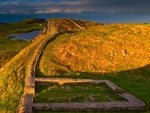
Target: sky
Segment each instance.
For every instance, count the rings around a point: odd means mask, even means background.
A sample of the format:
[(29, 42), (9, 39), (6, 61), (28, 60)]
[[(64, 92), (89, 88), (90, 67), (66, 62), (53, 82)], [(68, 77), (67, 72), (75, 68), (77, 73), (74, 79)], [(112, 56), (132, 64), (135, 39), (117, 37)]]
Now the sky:
[(0, 14), (9, 14), (32, 15), (53, 14), (57, 14), (61, 13), (62, 15), (64, 14), (73, 15), (79, 15), (79, 18), (82, 14), (82, 16), (86, 15), (86, 19), (90, 18), (91, 20), (95, 20), (100, 21), (101, 18), (103, 22), (106, 18), (106, 22), (109, 21), (116, 22), (114, 21), (123, 22), (135, 22), (133, 21), (140, 22), (150, 22), (150, 0), (0, 0)]

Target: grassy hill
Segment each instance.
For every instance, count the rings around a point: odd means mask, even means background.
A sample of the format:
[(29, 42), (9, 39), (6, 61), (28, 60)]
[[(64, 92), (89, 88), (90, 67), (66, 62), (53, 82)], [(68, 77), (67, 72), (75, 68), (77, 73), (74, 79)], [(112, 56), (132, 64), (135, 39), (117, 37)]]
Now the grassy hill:
[(24, 82), (25, 75), (26, 65), (32, 56), (34, 51), (36, 48), (41, 42), (41, 41), (45, 39), (47, 37), (44, 35), (40, 35), (36, 37), (38, 37), (38, 40), (34, 42), (34, 41), (28, 46), (21, 51), (7, 63), (0, 69), (0, 103), (1, 109), (0, 107), (0, 112), (4, 113), (5, 112), (15, 112), (19, 102), (19, 100), (23, 92)]
[[(147, 111), (141, 113), (150, 113), (150, 96), (149, 98), (150, 90), (149, 91), (150, 83), (150, 76), (149, 78), (150, 71), (149, 67), (150, 61), (150, 26), (142, 24), (107, 24), (105, 25), (92, 22), (78, 20), (66, 19), (49, 19), (46, 34), (41, 34), (35, 38), (32, 43), (21, 51), (12, 59), (7, 63), (0, 69), (0, 113), (15, 113), (21, 96), (23, 92), (26, 65), (32, 56), (34, 51), (38, 46), (41, 42), (49, 37), (53, 34), (68, 31), (60, 35), (53, 41), (46, 46), (41, 57), (36, 70), (36, 77), (64, 77), (81, 78), (104, 79), (108, 79), (116, 83), (123, 88), (146, 102), (147, 106)], [(116, 113), (121, 113), (119, 112), (113, 112)]]
[(82, 30), (78, 32), (74, 33), (66, 33), (59, 36), (58, 36), (56, 40), (51, 43), (48, 44), (43, 54), (39, 63), (39, 68), (42, 73), (47, 76), (51, 76), (51, 75), (73, 71), (77, 72), (102, 73), (108, 73), (124, 71), (126, 70), (139, 68), (144, 66), (150, 64), (150, 37), (149, 39), (150, 33), (150, 27), (146, 25), (141, 25), (135, 24), (131, 25), (127, 24), (111, 24), (109, 25), (97, 25), (93, 27), (91, 27), (86, 30)]

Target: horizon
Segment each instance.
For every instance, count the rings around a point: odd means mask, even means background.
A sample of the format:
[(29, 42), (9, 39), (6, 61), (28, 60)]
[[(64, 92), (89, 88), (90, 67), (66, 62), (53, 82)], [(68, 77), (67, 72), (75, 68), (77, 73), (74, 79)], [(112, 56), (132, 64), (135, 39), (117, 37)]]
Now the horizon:
[(99, 22), (104, 23), (149, 23), (150, 21), (150, 1), (148, 0), (138, 0), (134, 1), (126, 0), (81, 0), (83, 1), (77, 0), (4, 0), (6, 1), (0, 0), (0, 5), (1, 3), (0, 10), (0, 23), (6, 23), (20, 21), (29, 18), (41, 18), (45, 19), (52, 18), (70, 18), (86, 20)]

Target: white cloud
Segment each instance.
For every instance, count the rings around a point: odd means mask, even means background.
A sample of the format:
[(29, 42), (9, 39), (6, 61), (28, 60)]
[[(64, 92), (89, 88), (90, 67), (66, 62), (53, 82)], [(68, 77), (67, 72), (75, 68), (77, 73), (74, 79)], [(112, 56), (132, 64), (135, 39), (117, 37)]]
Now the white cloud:
[(57, 8), (52, 8), (54, 9), (41, 10), (39, 10), (35, 12), (36, 14), (47, 13), (56, 13), (61, 12), (61, 9)]
[[(77, 9), (75, 8), (70, 9), (72, 8), (49, 8), (47, 9), (39, 10), (35, 12), (36, 14), (47, 13), (81, 13), (85, 11), (89, 11), (88, 9), (80, 8)], [(93, 10), (89, 10), (91, 11)]]

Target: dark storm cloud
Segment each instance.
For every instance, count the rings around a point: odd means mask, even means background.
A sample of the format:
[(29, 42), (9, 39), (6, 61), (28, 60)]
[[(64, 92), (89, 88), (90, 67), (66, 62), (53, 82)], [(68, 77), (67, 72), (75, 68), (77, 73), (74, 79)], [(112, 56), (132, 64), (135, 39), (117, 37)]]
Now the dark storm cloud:
[(112, 13), (129, 13), (127, 12), (132, 13), (130, 12), (135, 13), (133, 12), (138, 13), (142, 12), (145, 13), (150, 13), (150, 0), (81, 0), (84, 1), (83, 7), (85, 7), (89, 9), (93, 9), (96, 12)]
[(130, 12), (135, 13), (150, 13), (150, 0), (4, 0), (0, 0), (0, 13), (10, 13), (19, 14), (17, 13), (24, 14), (29, 14), (36, 13), (34, 14), (43, 13), (55, 13), (59, 12), (70, 13), (79, 13), (88, 12), (107, 13), (126, 13)]

